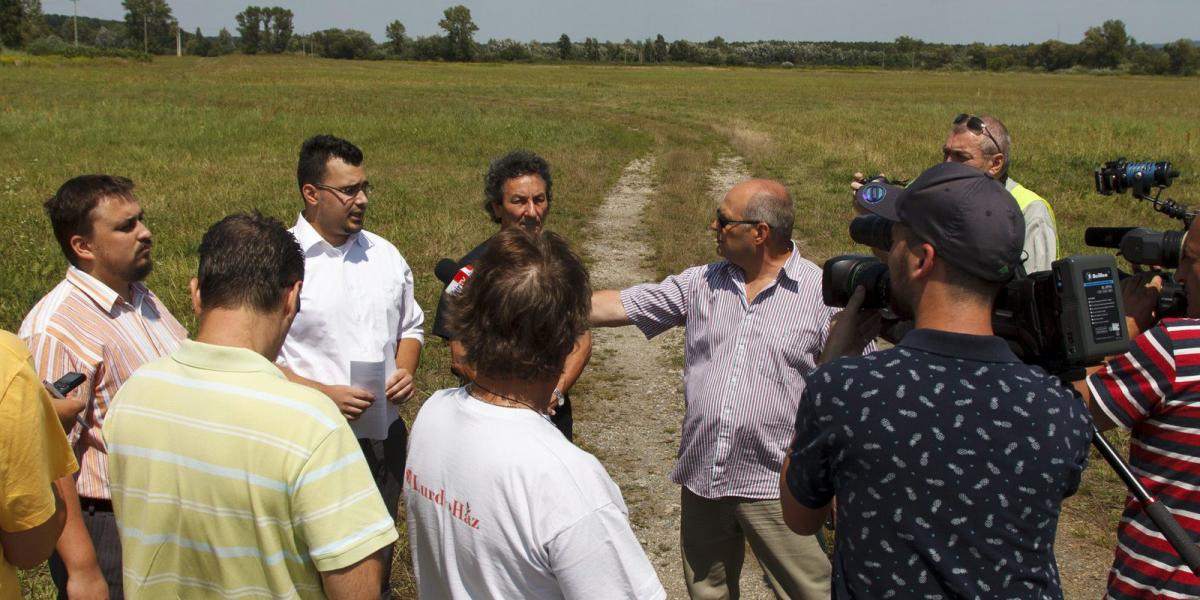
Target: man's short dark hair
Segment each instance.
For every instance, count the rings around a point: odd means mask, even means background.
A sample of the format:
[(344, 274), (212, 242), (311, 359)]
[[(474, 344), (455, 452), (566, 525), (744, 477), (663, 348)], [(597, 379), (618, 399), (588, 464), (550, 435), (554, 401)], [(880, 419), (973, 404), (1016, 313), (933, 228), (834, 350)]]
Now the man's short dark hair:
[(352, 166), (360, 166), (363, 161), (363, 153), (357, 146), (346, 140), (331, 135), (323, 134), (311, 137), (303, 143), (300, 152), (297, 170), (298, 187), (302, 188), (306, 184), (313, 184), (322, 183), (326, 174), (326, 168), (328, 161), (332, 158), (337, 158)]
[(510, 228), (501, 231), (491, 239), (460, 294), (449, 299), (447, 324), (455, 339), (463, 345), (467, 360), (480, 374), (500, 378), (557, 378), (578, 337), (587, 329), (591, 300), (589, 276), (581, 260), (561, 237), (551, 232), (532, 234), (521, 228)]
[(292, 234), (278, 220), (256, 213), (240, 213), (227, 216), (209, 228), (202, 239), (199, 251), (200, 256), (198, 278), (202, 309), (250, 307), (262, 313), (279, 307), (288, 288), (304, 278), (304, 257), (299, 245)]
[(493, 205), (501, 203), (503, 199), (503, 186), (508, 180), (527, 175), (539, 175), (545, 183), (546, 199), (549, 204), (552, 200), (552, 179), (548, 162), (543, 158), (535, 153), (523, 150), (516, 150), (492, 162), (485, 177), (485, 202), (483, 207), (495, 223), (500, 223), (501, 219), (493, 209)]
[(64, 183), (53, 196), (44, 201), (43, 206), (51, 222), (53, 231), (64, 255), (71, 265), (78, 267), (78, 258), (70, 246), (70, 238), (76, 235), (89, 235), (92, 231), (92, 212), (102, 199), (113, 198), (132, 200), (134, 184), (129, 178), (102, 174), (89, 174), (73, 178)]

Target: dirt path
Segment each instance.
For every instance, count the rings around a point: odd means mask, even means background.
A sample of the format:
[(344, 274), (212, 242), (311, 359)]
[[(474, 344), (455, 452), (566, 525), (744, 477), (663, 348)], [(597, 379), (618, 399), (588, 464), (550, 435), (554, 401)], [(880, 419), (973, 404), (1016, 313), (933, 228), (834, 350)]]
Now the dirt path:
[[(581, 446), (597, 455), (622, 490), (636, 535), (653, 563), (670, 598), (686, 598), (679, 551), (679, 487), (668, 479), (677, 453), (683, 406), (682, 373), (679, 365), (682, 352), (682, 331), (677, 329), (649, 341), (634, 327), (595, 330), (593, 355), (576, 410), (578, 415), (577, 438)], [(596, 217), (595, 234), (584, 249), (591, 262), (592, 283), (596, 289), (621, 288), (654, 280), (654, 273), (644, 266), (651, 252), (645, 241), (642, 213), (653, 195), (653, 158), (632, 161), (606, 198)], [(718, 199), (734, 182), (747, 176), (741, 159), (722, 159), (710, 174), (711, 188)], [(742, 578), (744, 599), (773, 598), (763, 584), (756, 562), (748, 557)]]

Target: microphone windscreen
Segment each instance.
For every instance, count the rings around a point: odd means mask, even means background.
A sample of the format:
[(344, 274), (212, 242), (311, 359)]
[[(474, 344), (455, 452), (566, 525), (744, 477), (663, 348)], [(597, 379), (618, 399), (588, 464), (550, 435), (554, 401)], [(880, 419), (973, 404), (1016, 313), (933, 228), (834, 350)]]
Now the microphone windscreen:
[(436, 263), (434, 271), (437, 278), (445, 285), (449, 285), (458, 270), (457, 264), (454, 260), (447, 258), (442, 258)]

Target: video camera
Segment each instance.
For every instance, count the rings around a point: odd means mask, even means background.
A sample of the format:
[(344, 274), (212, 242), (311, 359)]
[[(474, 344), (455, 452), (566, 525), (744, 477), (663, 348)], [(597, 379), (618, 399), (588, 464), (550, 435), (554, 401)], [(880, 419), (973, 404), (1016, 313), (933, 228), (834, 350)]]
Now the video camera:
[[(1146, 162), (1130, 162), (1122, 157), (1095, 169), (1095, 190), (1102, 195), (1130, 192), (1137, 199), (1151, 202), (1155, 210), (1182, 222), (1182, 229), (1173, 231), (1158, 231), (1146, 228), (1124, 227), (1093, 227), (1085, 230), (1085, 243), (1091, 247), (1115, 248), (1129, 263), (1171, 269), (1177, 268), (1182, 255), (1186, 231), (1197, 213), (1169, 198), (1161, 199), (1162, 190), (1169, 186), (1180, 173), (1168, 161)], [(1163, 282), (1156, 313), (1160, 318), (1185, 315), (1187, 308), (1187, 299), (1183, 289), (1170, 272), (1162, 272)], [(1122, 279), (1129, 275), (1121, 272)]]
[[(1052, 263), (1052, 270), (1015, 278), (999, 290), (992, 315), (994, 333), (1008, 341), (1014, 352), (1022, 361), (1041, 366), (1049, 372), (1058, 374), (1099, 362), (1106, 356), (1124, 351), (1127, 341), (1123, 307), (1118, 286), (1115, 258), (1106, 255), (1068, 257)], [(867, 290), (863, 308), (886, 308), (890, 305), (891, 286), (887, 266), (873, 256), (844, 255), (829, 259), (823, 266), (823, 300), (827, 306), (845, 307), (854, 290), (861, 285)], [(883, 250), (891, 246), (891, 222), (876, 215), (862, 215), (851, 221), (850, 234), (854, 241)]]

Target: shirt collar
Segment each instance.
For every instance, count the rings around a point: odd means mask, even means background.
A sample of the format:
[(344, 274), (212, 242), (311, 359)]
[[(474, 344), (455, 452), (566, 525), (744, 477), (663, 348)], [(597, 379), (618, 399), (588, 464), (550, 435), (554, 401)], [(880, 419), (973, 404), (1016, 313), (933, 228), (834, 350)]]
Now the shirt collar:
[[(326, 247), (335, 248), (324, 239), (301, 214), (298, 218), (297, 222), (293, 229), (293, 234), (303, 251), (306, 255), (313, 247), (323, 243)], [(352, 234), (349, 241), (364, 249), (370, 248), (372, 244), (362, 231)]]
[(802, 275), (801, 271), (804, 260), (801, 256), (799, 250), (794, 241), (791, 242), (791, 254), (779, 272), (794, 282), (800, 281)]
[[(99, 306), (109, 312), (114, 311), (119, 304), (125, 302), (120, 294), (96, 278), (72, 265), (68, 265), (66, 279), (75, 287)], [(132, 305), (137, 306), (149, 291), (147, 287), (141, 282), (132, 282), (130, 286), (133, 301)]]
[(1013, 363), (1021, 362), (1012, 351), (1004, 339), (996, 336), (979, 336), (924, 328), (912, 330), (901, 339), (900, 346), (955, 358), (984, 362)]
[[(791, 253), (785, 263), (781, 268), (777, 276), (777, 280), (782, 277), (790, 280), (793, 282), (797, 282), (801, 280), (804, 260), (801, 256), (797, 247), (794, 241), (791, 242)], [(741, 268), (726, 259), (725, 263), (727, 268), (739, 274), (744, 279), (745, 273)]]
[(210, 344), (184, 339), (177, 350), (172, 354), (172, 358), (176, 361), (192, 367), (205, 370), (248, 373), (259, 372), (283, 379), (284, 375), (277, 366), (258, 353), (246, 348)]

